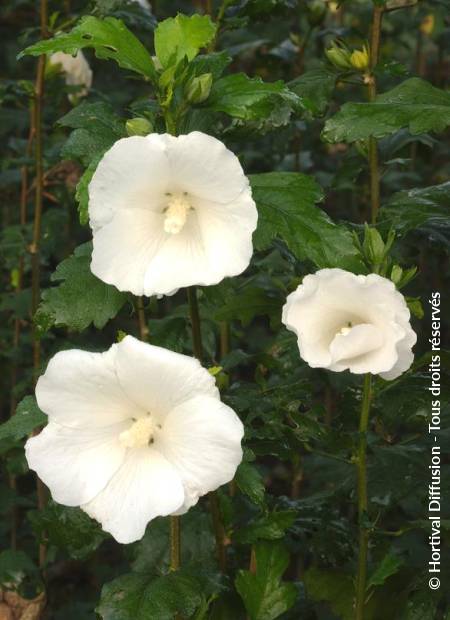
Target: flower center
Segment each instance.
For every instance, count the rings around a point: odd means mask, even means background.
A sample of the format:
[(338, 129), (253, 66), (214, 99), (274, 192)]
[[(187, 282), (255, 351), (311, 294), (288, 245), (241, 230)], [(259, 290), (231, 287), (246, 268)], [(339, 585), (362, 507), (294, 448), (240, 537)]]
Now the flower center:
[(119, 435), (119, 439), (126, 448), (131, 448), (147, 446), (153, 443), (154, 439), (154, 433), (160, 426), (155, 423), (150, 413), (149, 413), (144, 417), (136, 419), (133, 418), (134, 422), (130, 428)]
[(335, 334), (338, 336), (347, 336), (351, 331), (353, 327), (352, 322), (349, 321), (346, 326), (341, 327), (339, 331)]
[(183, 228), (186, 222), (188, 213), (192, 208), (189, 202), (187, 192), (180, 194), (174, 195), (170, 193), (165, 194), (169, 197), (167, 205), (162, 212), (165, 214), (164, 227), (165, 232), (172, 234), (178, 234)]

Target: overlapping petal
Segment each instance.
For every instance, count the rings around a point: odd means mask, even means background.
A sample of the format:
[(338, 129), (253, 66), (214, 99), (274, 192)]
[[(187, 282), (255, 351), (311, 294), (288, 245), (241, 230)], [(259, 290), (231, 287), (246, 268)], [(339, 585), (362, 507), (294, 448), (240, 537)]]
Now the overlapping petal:
[(39, 378), (36, 388), (36, 396), (39, 407), (48, 415), (50, 422), (55, 422), (61, 425), (74, 428), (95, 427), (106, 427), (129, 419), (138, 406), (128, 398), (117, 379), (115, 363), (116, 357), (116, 345), (104, 353), (92, 353), (75, 349), (59, 352), (50, 361), (44, 374)]
[(119, 543), (130, 543), (140, 539), (144, 534), (147, 523), (155, 517), (169, 515), (178, 509), (184, 502), (184, 492), (180, 476), (174, 467), (160, 454), (156, 450), (145, 448), (141, 448), (128, 451), (125, 459), (121, 467), (105, 488), (91, 501), (81, 506), (84, 511), (101, 523), (103, 529), (112, 534)]
[(218, 399), (219, 395), (214, 379), (200, 364), (197, 359), (139, 341), (131, 336), (127, 336), (117, 345), (118, 353), (116, 360), (117, 376), (121, 386), (127, 394), (141, 409), (163, 418), (175, 407), (197, 395), (203, 395)]
[(78, 506), (91, 500), (102, 490), (120, 467), (125, 457), (125, 449), (119, 440), (119, 434), (129, 426), (129, 422), (125, 421), (106, 427), (98, 427), (70, 428), (51, 422), (36, 436), (29, 439), (26, 445), (26, 456), (30, 469), (36, 471), (41, 479), (51, 489), (53, 500), (69, 506)]
[(232, 480), (238, 466), (242, 459), (241, 441), (244, 433), (243, 425), (232, 409), (219, 400), (208, 396), (197, 396), (173, 408), (164, 421), (163, 431), (154, 446), (176, 467), (186, 490), (185, 509), (196, 503), (199, 497)]

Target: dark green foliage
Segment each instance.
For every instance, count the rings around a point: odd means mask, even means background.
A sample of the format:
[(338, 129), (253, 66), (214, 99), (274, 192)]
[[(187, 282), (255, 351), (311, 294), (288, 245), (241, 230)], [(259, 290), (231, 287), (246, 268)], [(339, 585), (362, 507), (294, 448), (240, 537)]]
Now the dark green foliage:
[[(197, 2), (157, 0), (149, 10), (133, 0), (75, 0), (49, 4), (48, 38), (39, 41), (38, 2), (5, 0), (0, 9), (1, 57), (0, 112), (1, 269), (0, 324), (0, 461), (0, 578), (2, 590), (30, 600), (45, 589), (47, 606), (43, 617), (54, 620), (174, 620), (354, 620), (358, 549), (357, 478), (361, 376), (310, 368), (300, 357), (296, 336), (280, 322), (285, 299), (309, 273), (334, 266), (360, 275), (375, 271), (391, 279), (406, 298), (417, 337), (414, 366), (393, 382), (375, 378), (367, 439), (368, 507), (360, 522), (369, 530), (365, 620), (448, 620), (448, 564), (450, 473), (446, 455), (450, 450), (448, 368), (448, 265), (450, 197), (448, 131), (450, 116), (448, 3), (388, 1), (383, 15), (379, 61), (375, 69), (377, 99), (368, 102), (369, 72), (332, 67), (324, 51), (337, 39), (351, 51), (369, 43), (373, 3), (328, 1), (256, 0)], [(170, 571), (170, 521), (162, 516), (149, 523), (142, 540), (120, 546), (79, 508), (56, 504), (52, 499), (39, 511), (35, 472), (29, 471), (23, 446), (48, 421), (33, 397), (35, 381), (56, 351), (74, 348), (103, 352), (126, 334), (149, 338), (151, 344), (193, 355), (191, 320), (184, 288), (170, 296), (138, 300), (97, 279), (90, 271), (92, 233), (88, 225), (89, 184), (102, 156), (121, 138), (154, 132), (185, 133), (195, 130), (213, 134), (237, 155), (249, 180), (259, 214), (251, 263), (242, 275), (197, 288), (203, 346), (203, 365), (212, 371), (223, 402), (235, 410), (245, 425), (243, 459), (233, 480), (216, 491), (225, 544), (226, 572), (220, 576), (210, 498), (204, 497), (181, 518), (181, 571)], [(442, 571), (439, 591), (428, 588), (431, 532), (427, 509), (431, 444), (430, 341), (432, 329), (430, 298), (437, 290), (441, 293), (440, 406)], [(37, 136), (33, 129), (37, 57), (60, 50), (72, 54), (82, 48), (93, 72), (93, 86), (86, 98), (54, 68), (46, 67), (42, 115), (43, 207), (38, 262), (39, 287), (33, 286)], [(381, 197), (377, 222), (371, 223), (369, 139), (377, 139)], [(45, 570), (38, 569), (39, 543), (47, 547)], [(0, 612), (10, 619), (2, 598)]]
[(36, 324), (43, 330), (47, 330), (51, 325), (60, 326), (65, 326), (73, 330), (82, 331), (91, 324), (100, 329), (112, 318), (116, 315), (127, 300), (127, 296), (112, 286), (106, 284), (94, 276), (90, 270), (91, 250), (91, 244), (87, 243), (77, 248), (72, 256), (61, 263), (52, 276), (52, 281), (59, 282), (58, 286), (50, 288), (42, 292), (42, 300), (36, 316)]
[(9, 439), (18, 440), (30, 434), (36, 429), (43, 425), (47, 422), (47, 416), (41, 412), (37, 405), (35, 398), (31, 396), (27, 396), (20, 402), (14, 415), (6, 422), (0, 425), (0, 440)]
[(381, 138), (406, 127), (413, 134), (421, 134), (429, 131), (442, 132), (450, 123), (450, 94), (434, 87), (429, 83), (417, 78), (412, 78), (402, 83), (390, 91), (379, 95), (373, 103), (346, 103), (338, 113), (326, 122), (322, 137), (329, 142), (350, 142), (366, 139), (371, 136)]
[(294, 585), (290, 583), (284, 583), (280, 580), (287, 567), (289, 560), (289, 555), (287, 551), (280, 543), (260, 543), (254, 547), (256, 570), (254, 575), (248, 571), (239, 571), (236, 580), (236, 587), (243, 600), (248, 613), (251, 620), (274, 620), (292, 607), (296, 597), (296, 590)]

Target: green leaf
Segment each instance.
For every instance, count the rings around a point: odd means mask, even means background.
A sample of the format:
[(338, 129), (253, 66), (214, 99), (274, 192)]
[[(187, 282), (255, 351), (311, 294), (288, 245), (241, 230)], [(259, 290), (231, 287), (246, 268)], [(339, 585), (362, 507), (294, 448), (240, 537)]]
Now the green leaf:
[(256, 466), (253, 465), (243, 460), (236, 471), (235, 480), (240, 491), (249, 497), (252, 502), (258, 505), (262, 505), (264, 502), (265, 487), (263, 479)]
[(67, 552), (69, 556), (77, 560), (81, 560), (91, 555), (108, 536), (103, 532), (98, 524), (79, 508), (68, 507), (60, 505), (50, 500), (43, 510), (31, 512), (27, 515), (39, 540), (45, 540), (49, 543)]
[(276, 540), (284, 537), (287, 529), (293, 525), (297, 514), (291, 510), (285, 510), (270, 513), (252, 521), (250, 525), (246, 527), (241, 527), (236, 533), (234, 538), (237, 542), (245, 544), (253, 544), (262, 539), (267, 540)]
[(80, 178), (76, 188), (75, 197), (78, 203), (78, 211), (80, 223), (83, 225), (87, 225), (89, 220), (88, 208), (89, 204), (89, 198), (88, 187), (101, 158), (101, 154), (92, 160), (83, 174)]
[(359, 263), (357, 250), (354, 245), (352, 235), (345, 227), (334, 224), (325, 212), (314, 205), (323, 199), (323, 191), (312, 177), (300, 173), (274, 172), (253, 175), (249, 175), (254, 198), (258, 207), (259, 217), (258, 228), (254, 236), (256, 249), (267, 249), (274, 237), (282, 237), (292, 252), (300, 259), (310, 259), (318, 268), (339, 266), (345, 268), (358, 267)]
[(15, 414), (7, 421), (0, 425), (0, 440), (8, 439), (19, 440), (29, 435), (37, 428), (47, 423), (47, 417), (39, 408), (33, 396), (26, 396), (18, 405)]
[(207, 102), (209, 108), (217, 112), (223, 112), (235, 118), (247, 121), (255, 121), (268, 118), (272, 115), (279, 116), (281, 120), (279, 124), (285, 124), (288, 120), (292, 110), (303, 110), (302, 100), (281, 81), (273, 82), (264, 82), (259, 78), (250, 78), (241, 72), (223, 77), (213, 84), (210, 96)]
[(300, 96), (306, 108), (310, 111), (313, 116), (321, 116), (325, 113), (334, 90), (337, 77), (336, 73), (325, 68), (309, 70), (288, 84), (290, 90)]
[(202, 581), (180, 569), (180, 571), (152, 579), (151, 575), (134, 573), (124, 575), (103, 586), (99, 605), (95, 611), (105, 620), (146, 620), (150, 619), (159, 620), (173, 620), (176, 614), (180, 614), (184, 617), (191, 617), (204, 600)]
[(102, 20), (92, 16), (86, 16), (68, 33), (61, 34), (51, 39), (41, 41), (28, 47), (19, 54), (18, 59), (26, 55), (38, 56), (42, 54), (49, 54), (59, 51), (74, 55), (78, 50), (88, 47), (94, 48), (97, 57), (103, 59), (114, 59), (120, 67), (134, 71), (152, 80), (156, 78), (156, 71), (150, 54), (135, 35), (126, 28), (122, 21), (112, 17), (108, 17)]
[(38, 308), (35, 321), (38, 326), (45, 331), (50, 325), (64, 326), (77, 331), (83, 331), (92, 323), (99, 329), (103, 328), (105, 324), (117, 314), (127, 300), (126, 294), (103, 282), (94, 276), (90, 270), (91, 254), (91, 244), (87, 243), (76, 248), (74, 254), (59, 264), (51, 279), (62, 283), (55, 287), (44, 290), (42, 294), (42, 301)]
[(37, 568), (27, 554), (23, 551), (9, 550), (5, 550), (0, 553), (0, 584), (6, 586), (11, 589), (18, 587), (23, 581), (27, 574), (37, 573)]
[(373, 573), (370, 577), (367, 584), (367, 588), (374, 586), (378, 586), (383, 585), (386, 580), (392, 575), (398, 572), (399, 568), (404, 564), (403, 560), (398, 556), (391, 554), (387, 554), (382, 560)]
[(394, 228), (397, 234), (402, 236), (415, 229), (419, 229), (425, 232), (430, 239), (437, 240), (446, 245), (450, 245), (450, 222), (449, 215), (450, 193), (450, 180), (442, 184), (423, 188), (416, 188), (399, 192), (393, 195), (386, 205), (380, 210), (380, 218), (381, 224)]
[(275, 297), (259, 287), (249, 286), (242, 290), (238, 291), (232, 296), (216, 311), (214, 316), (217, 321), (226, 321), (234, 319), (240, 320), (244, 326), (248, 325), (255, 316), (269, 316), (271, 320), (272, 325), (276, 325), (280, 321), (281, 309), (284, 300), (280, 297)]
[(190, 17), (179, 13), (175, 18), (169, 18), (159, 23), (155, 31), (155, 48), (156, 54), (163, 68), (177, 64), (186, 56), (189, 62), (194, 59), (200, 49), (208, 45), (214, 37), (216, 32), (216, 26), (211, 20), (209, 16), (195, 14)]
[(345, 103), (339, 112), (327, 120), (322, 135), (323, 139), (328, 142), (352, 142), (366, 139), (370, 137), (381, 138), (406, 127), (412, 135), (433, 131), (441, 133), (450, 123), (450, 93), (439, 89), (425, 81), (418, 78), (412, 78), (405, 81), (390, 91), (377, 96), (376, 100), (371, 103)]
[(86, 167), (94, 161), (98, 163), (100, 156), (118, 140), (126, 136), (125, 121), (116, 115), (112, 107), (108, 103), (102, 102), (90, 103), (82, 102), (57, 122), (61, 125), (75, 129), (70, 135), (63, 147), (61, 153), (64, 158), (80, 160)]
[(312, 567), (305, 572), (304, 579), (307, 595), (315, 601), (327, 601), (335, 614), (343, 620), (353, 620), (354, 616), (353, 604), (354, 596), (354, 587), (352, 577), (342, 571), (324, 570)]
[(296, 589), (293, 583), (281, 583), (281, 578), (289, 563), (289, 555), (285, 548), (279, 543), (270, 543), (265, 542), (257, 544), (254, 549), (256, 560), (256, 570), (255, 574), (248, 571), (240, 570), (237, 575), (235, 582), (236, 588), (243, 600), (247, 611), (251, 620), (274, 620), (291, 608), (294, 604), (296, 599)]

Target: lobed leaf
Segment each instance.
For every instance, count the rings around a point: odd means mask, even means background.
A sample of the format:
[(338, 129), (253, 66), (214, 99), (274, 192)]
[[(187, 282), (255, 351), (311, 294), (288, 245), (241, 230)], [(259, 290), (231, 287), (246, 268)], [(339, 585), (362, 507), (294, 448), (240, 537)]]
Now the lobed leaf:
[(191, 617), (204, 601), (204, 586), (201, 580), (182, 569), (177, 572), (158, 577), (140, 573), (130, 573), (122, 576), (103, 586), (99, 605), (95, 611), (105, 620), (146, 620), (153, 618), (160, 620), (173, 620), (177, 613), (185, 617)]
[(44, 290), (42, 294), (42, 300), (38, 308), (35, 319), (38, 326), (45, 332), (51, 325), (62, 326), (78, 331), (84, 331), (91, 323), (100, 330), (111, 319), (115, 317), (127, 300), (126, 294), (103, 282), (94, 276), (90, 270), (91, 244), (87, 243), (75, 249), (74, 254), (60, 263), (50, 279), (61, 282), (58, 286)]
[(0, 440), (8, 439), (19, 440), (31, 434), (37, 428), (47, 423), (47, 417), (39, 408), (34, 396), (26, 396), (18, 405), (15, 414), (0, 426)]
[(306, 108), (310, 111), (313, 116), (321, 116), (325, 113), (335, 87), (337, 76), (335, 72), (325, 68), (320, 68), (307, 71), (297, 78), (288, 84), (290, 90), (300, 96)]
[(18, 59), (26, 55), (38, 56), (44, 54), (50, 54), (60, 51), (73, 55), (80, 49), (88, 47), (93, 48), (97, 57), (101, 59), (114, 59), (120, 67), (133, 71), (151, 80), (156, 80), (156, 71), (150, 54), (136, 36), (124, 25), (122, 21), (112, 17), (107, 17), (103, 20), (92, 16), (86, 16), (68, 33), (60, 34), (51, 39), (40, 41), (26, 48), (19, 54)]
[(176, 17), (167, 19), (161, 22), (157, 27), (155, 31), (155, 48), (156, 54), (163, 68), (178, 64), (185, 56), (189, 61), (193, 60), (200, 50), (211, 42), (215, 35), (216, 31), (216, 26), (207, 15), (200, 15), (196, 14), (188, 16), (179, 13)]
[(377, 96), (375, 101), (371, 103), (345, 103), (337, 114), (327, 120), (322, 135), (323, 139), (328, 142), (351, 142), (368, 139), (370, 137), (381, 138), (405, 128), (413, 135), (431, 131), (440, 132), (450, 125), (450, 93), (437, 88), (420, 78), (411, 78), (400, 84), (390, 91)]
[(259, 216), (258, 228), (254, 237), (256, 249), (267, 249), (275, 237), (281, 237), (296, 256), (300, 259), (309, 259), (319, 268), (330, 267), (361, 268), (357, 250), (354, 245), (352, 235), (345, 227), (333, 223), (326, 213), (314, 205), (323, 200), (323, 191), (313, 178), (300, 173), (272, 172), (249, 176), (254, 198), (258, 208)]
[(64, 551), (71, 557), (77, 560), (81, 560), (90, 556), (108, 536), (103, 532), (98, 524), (79, 508), (63, 506), (50, 500), (43, 510), (32, 512), (29, 516), (33, 529), (40, 540), (44, 540)]
[(442, 241), (446, 246), (450, 246), (450, 221), (449, 217), (450, 195), (450, 181), (441, 184), (424, 188), (415, 188), (399, 192), (393, 195), (380, 211), (380, 217), (381, 223), (393, 228), (398, 235), (404, 235), (413, 230), (420, 229), (426, 232), (430, 239)]
[(281, 115), (280, 106), (285, 108), (289, 114), (280, 116), (287, 121), (292, 110), (303, 110), (304, 108), (301, 98), (289, 89), (282, 81), (270, 82), (265, 82), (258, 78), (250, 78), (241, 72), (223, 77), (214, 83), (207, 103), (209, 108), (217, 112), (223, 112), (235, 118), (246, 121), (255, 121), (267, 118), (274, 114)]
[(244, 603), (251, 620), (274, 620), (291, 608), (294, 604), (296, 599), (296, 589), (293, 583), (281, 583), (281, 578), (289, 563), (289, 554), (281, 543), (273, 543), (263, 542), (256, 545), (254, 549), (256, 561), (256, 570), (255, 574), (245, 570), (239, 570), (235, 582), (236, 587)]

